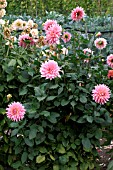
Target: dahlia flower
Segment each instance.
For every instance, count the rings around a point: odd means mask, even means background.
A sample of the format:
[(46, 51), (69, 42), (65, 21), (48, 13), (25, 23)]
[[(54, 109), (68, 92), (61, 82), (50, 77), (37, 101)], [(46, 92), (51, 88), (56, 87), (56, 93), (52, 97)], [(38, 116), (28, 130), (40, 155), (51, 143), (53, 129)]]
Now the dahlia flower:
[(113, 70), (108, 70), (108, 75), (106, 76), (110, 79), (111, 78), (113, 78)]
[(61, 35), (62, 27), (61, 26), (57, 24), (53, 24), (46, 32), (46, 40), (48, 43), (49, 44), (57, 44), (59, 41), (59, 39)]
[(62, 36), (62, 40), (66, 43), (70, 41), (71, 37), (71, 34), (68, 32), (64, 32)]
[(96, 47), (96, 48), (100, 49), (104, 49), (106, 47), (107, 43), (106, 39), (102, 38), (97, 38), (94, 42), (94, 43)]
[(80, 7), (76, 7), (76, 8), (72, 10), (71, 15), (72, 20), (75, 21), (80, 21), (82, 18), (83, 20), (83, 18), (85, 14), (84, 9)]
[(38, 30), (36, 29), (31, 29), (31, 31), (30, 32), (33, 38), (38, 38)]
[(23, 30), (23, 20), (22, 19), (19, 19), (15, 20), (12, 24), (12, 26), (11, 26), (13, 30)]
[(24, 115), (26, 111), (23, 105), (19, 102), (14, 102), (10, 104), (9, 104), (7, 109), (6, 107), (6, 111), (7, 117), (13, 121), (17, 121), (15, 122), (22, 120), (24, 117)]
[(111, 66), (109, 67), (113, 68), (113, 54), (110, 54), (107, 58), (107, 62), (108, 66)]
[(35, 45), (35, 42), (33, 38), (28, 35), (30, 34), (22, 34), (24, 35), (20, 35), (19, 38), (19, 43), (18, 41), (19, 46), (26, 48), (27, 47)]
[(53, 24), (57, 24), (57, 21), (56, 20), (52, 20), (48, 19), (43, 25), (44, 30), (47, 31)]
[(4, 8), (8, 5), (7, 4), (6, 0), (0, 0), (0, 9), (3, 8)]
[(103, 84), (100, 84), (98, 85), (95, 86), (95, 89), (92, 90), (93, 101), (94, 99), (95, 101), (95, 102), (100, 104), (104, 104), (109, 100), (110, 96), (110, 91), (109, 87)]
[(46, 61), (44, 64), (43, 62), (40, 69), (41, 77), (45, 77), (46, 79), (50, 79), (51, 80), (57, 77), (60, 77), (59, 71), (60, 73), (60, 68), (57, 63), (57, 62), (53, 60), (48, 60), (50, 61)]
[(84, 54), (88, 55), (89, 56), (94, 53), (93, 52), (90, 48), (86, 48), (84, 49), (83, 50)]

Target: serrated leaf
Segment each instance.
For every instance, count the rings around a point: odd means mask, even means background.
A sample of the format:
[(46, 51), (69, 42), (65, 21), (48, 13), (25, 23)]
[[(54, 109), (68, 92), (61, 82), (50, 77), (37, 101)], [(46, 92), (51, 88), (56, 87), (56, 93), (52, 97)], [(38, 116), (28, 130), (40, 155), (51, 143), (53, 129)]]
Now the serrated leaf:
[(40, 163), (45, 161), (45, 155), (40, 155), (36, 157), (36, 163)]

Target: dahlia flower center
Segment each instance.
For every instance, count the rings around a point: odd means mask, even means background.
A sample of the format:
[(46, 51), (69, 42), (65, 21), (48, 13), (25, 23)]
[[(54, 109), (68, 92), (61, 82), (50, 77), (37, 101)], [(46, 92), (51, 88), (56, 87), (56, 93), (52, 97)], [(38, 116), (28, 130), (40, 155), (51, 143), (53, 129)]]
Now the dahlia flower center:
[(48, 71), (49, 74), (52, 74), (54, 72), (53, 69), (49, 68)]
[(76, 17), (80, 16), (80, 12), (77, 12), (76, 15)]
[(99, 45), (103, 45), (103, 41), (99, 41), (98, 43)]
[(100, 96), (105, 96), (105, 94), (106, 93), (102, 92), (101, 91)]
[(65, 35), (65, 38), (68, 39), (68, 35)]
[(18, 23), (15, 25), (20, 26), (21, 26), (21, 23)]
[(113, 59), (110, 61), (113, 62)]
[(18, 113), (18, 109), (16, 108), (14, 108), (13, 111), (12, 111), (14, 115), (17, 115)]

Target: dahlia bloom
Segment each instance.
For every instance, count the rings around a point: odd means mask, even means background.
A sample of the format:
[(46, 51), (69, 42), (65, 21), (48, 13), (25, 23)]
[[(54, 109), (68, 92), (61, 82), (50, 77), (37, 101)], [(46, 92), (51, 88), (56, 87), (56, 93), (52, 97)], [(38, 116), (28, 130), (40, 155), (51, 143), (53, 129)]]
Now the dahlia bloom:
[(19, 38), (19, 43), (18, 41), (19, 46), (26, 48), (27, 47), (35, 45), (35, 42), (33, 38), (28, 35), (30, 34), (22, 34), (24, 35), (20, 35)]
[(62, 36), (62, 40), (66, 43), (70, 41), (71, 37), (71, 34), (68, 32), (64, 32)]
[(57, 21), (56, 20), (52, 20), (48, 19), (43, 25), (44, 30), (47, 31), (53, 24), (57, 24)]
[(113, 78), (113, 70), (108, 70), (108, 75), (106, 76), (110, 79), (111, 78)]
[(33, 20), (29, 19), (27, 23), (27, 26), (31, 28), (33, 28), (34, 24)]
[(46, 40), (48, 43), (49, 44), (57, 44), (59, 41), (59, 39), (61, 35), (62, 27), (61, 26), (57, 24), (53, 24), (46, 32)]
[(41, 77), (45, 77), (46, 79), (50, 79), (51, 80), (57, 77), (60, 77), (59, 71), (60, 73), (60, 68), (57, 63), (57, 62), (53, 60), (48, 60), (50, 61), (46, 61), (44, 64), (43, 62), (40, 69)]
[(83, 18), (85, 14), (84, 9), (80, 7), (76, 7), (76, 8), (72, 10), (71, 15), (72, 20), (75, 21), (80, 21), (82, 18), (83, 20)]
[(110, 54), (107, 58), (107, 62), (108, 66), (111, 66), (109, 67), (113, 68), (113, 54)]
[(94, 53), (93, 52), (90, 48), (86, 48), (84, 49), (83, 50), (84, 54), (88, 55), (89, 56)]
[(0, 9), (0, 18), (2, 18), (6, 13), (5, 9)]
[(6, 107), (6, 111), (7, 117), (13, 121), (17, 121), (15, 122), (22, 120), (24, 117), (24, 115), (26, 111), (23, 105), (19, 102), (14, 102), (10, 104), (9, 104), (7, 109)]
[(6, 0), (0, 0), (0, 9), (3, 8), (4, 8), (8, 5), (7, 4)]
[(107, 43), (106, 39), (102, 38), (97, 38), (94, 42), (94, 43), (96, 47), (96, 48), (100, 49), (104, 49), (106, 47)]
[(22, 19), (19, 19), (15, 20), (12, 24), (12, 26), (11, 26), (13, 30), (23, 30), (23, 20)]
[(98, 85), (95, 86), (95, 89), (92, 90), (93, 101), (94, 99), (95, 101), (95, 102), (100, 104), (104, 104), (109, 100), (110, 96), (110, 91), (109, 87), (103, 84), (100, 84)]
[(0, 19), (0, 25), (5, 25), (5, 21), (2, 19)]
[(38, 30), (36, 29), (31, 29), (31, 31), (30, 32), (33, 38), (38, 38)]

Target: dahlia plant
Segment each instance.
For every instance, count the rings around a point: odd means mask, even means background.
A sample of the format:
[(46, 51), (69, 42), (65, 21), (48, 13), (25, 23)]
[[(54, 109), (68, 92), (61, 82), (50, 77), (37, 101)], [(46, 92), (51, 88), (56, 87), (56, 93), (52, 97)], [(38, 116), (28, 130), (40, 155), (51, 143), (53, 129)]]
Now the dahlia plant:
[[(112, 67), (112, 59), (106, 56), (106, 60), (103, 56), (101, 52), (98, 56), (95, 52), (95, 44), (96, 36), (91, 49), (90, 48), (90, 39), (81, 34), (74, 31), (74, 26), (75, 22), (80, 22), (83, 18), (85, 13), (81, 7), (77, 7), (71, 12), (72, 22), (72, 30), (65, 30), (62, 25), (58, 24), (56, 20), (52, 20), (48, 19), (42, 26), (43, 30), (38, 31), (38, 25), (32, 21), (24, 21), (17, 20), (10, 24), (5, 21), (5, 25), (0, 25), (0, 57), (1, 61), (0, 65), (0, 102), (0, 116), (1, 120), (0, 135), (0, 159), (2, 168), (9, 165), (11, 167), (17, 170), (44, 170), (48, 169), (59, 170), (84, 170), (93, 169), (97, 166), (96, 161), (98, 154), (97, 148), (100, 144), (99, 140), (103, 137), (105, 130), (112, 122), (111, 110), (113, 106), (112, 101), (113, 96), (111, 79), (108, 78), (108, 72)], [(106, 43), (103, 43), (105, 48)], [(25, 27), (22, 25), (26, 23)]]

